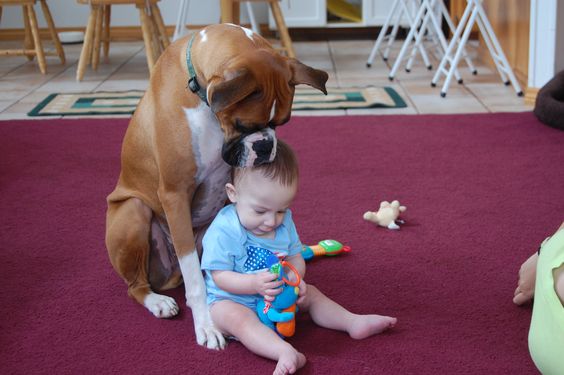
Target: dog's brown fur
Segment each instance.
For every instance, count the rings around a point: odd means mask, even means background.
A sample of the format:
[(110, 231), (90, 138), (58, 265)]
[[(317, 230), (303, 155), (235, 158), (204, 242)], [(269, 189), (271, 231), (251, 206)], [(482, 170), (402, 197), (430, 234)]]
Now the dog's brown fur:
[[(151, 222), (156, 219), (168, 229), (186, 286), (187, 303), (192, 309), (200, 345), (207, 342), (208, 347), (223, 347), (220, 336), (213, 328), (205, 302), (205, 290), (201, 273), (192, 271), (200, 264), (184, 267), (182, 259), (188, 259), (196, 248), (195, 233), (196, 227), (209, 223), (223, 202), (214, 202), (211, 210), (201, 209), (210, 206), (206, 181), (198, 182), (194, 176), (206, 171), (207, 165), (199, 165), (194, 151), (193, 136), (186, 110), (191, 109), (197, 114), (208, 110), (197, 95), (186, 89), (188, 74), (186, 63), (187, 37), (172, 44), (161, 56), (154, 68), (148, 88), (129, 124), (122, 146), (121, 171), (115, 190), (108, 196), (106, 243), (112, 265), (127, 284), (129, 294), (138, 302), (147, 306), (147, 298), (153, 289), (164, 289), (177, 286), (181, 280), (179, 272), (168, 275), (160, 285), (150, 285), (149, 268), (149, 255), (151, 251)], [(203, 126), (220, 126), (224, 136), (224, 142), (229, 143), (241, 135), (241, 127), (256, 131), (269, 126), (281, 125), (289, 120), (295, 84), (305, 83), (324, 91), (327, 74), (280, 55), (262, 38), (254, 34), (251, 39), (241, 28), (231, 25), (215, 25), (207, 28), (195, 37), (191, 51), (194, 65), (200, 85), (206, 88), (213, 121)], [(168, 317), (176, 314), (178, 309), (160, 302), (151, 311), (157, 316)], [(217, 147), (217, 156), (221, 157), (220, 145), (197, 144), (202, 147)], [(194, 219), (195, 210), (207, 212)], [(228, 174), (228, 169), (221, 169), (221, 173)]]

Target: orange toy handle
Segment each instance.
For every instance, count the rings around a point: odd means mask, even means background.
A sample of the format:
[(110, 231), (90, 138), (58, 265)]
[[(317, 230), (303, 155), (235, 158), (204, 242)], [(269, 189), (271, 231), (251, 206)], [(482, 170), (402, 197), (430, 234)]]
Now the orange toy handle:
[[(285, 337), (289, 337), (293, 336), (295, 332), (296, 322), (295, 318), (287, 322), (280, 322), (276, 323), (276, 328), (279, 333)], [(284, 310), (282, 311), (286, 312), (291, 312), (296, 313), (296, 305), (295, 304)]]
[(300, 275), (299, 274), (295, 267), (290, 263), (286, 261), (281, 261), (281, 265), (284, 267), (288, 267), (294, 274), (296, 278), (296, 280), (294, 283), (290, 282), (287, 278), (283, 277), (283, 281), (289, 285), (295, 287), (299, 285), (301, 281)]

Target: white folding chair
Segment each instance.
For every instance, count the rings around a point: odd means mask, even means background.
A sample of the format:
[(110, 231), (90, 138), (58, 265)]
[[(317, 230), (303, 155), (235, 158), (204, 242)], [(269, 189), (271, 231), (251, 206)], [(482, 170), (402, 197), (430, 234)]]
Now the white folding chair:
[[(406, 71), (410, 72), (418, 45), (422, 43), (426, 31), (433, 39), (438, 41), (438, 52), (439, 60), (443, 56), (448, 44), (445, 36), (442, 30), (442, 20), (444, 19), (450, 31), (453, 35), (456, 29), (447, 8), (442, 0), (431, 0), (421, 6), (427, 6), (427, 11), (418, 35), (415, 37), (415, 41), (411, 55), (406, 65)], [(473, 75), (477, 75), (477, 70), (474, 66), (471, 59), (464, 49), (461, 55), (465, 60), (470, 71)], [(430, 20), (432, 28), (427, 26), (427, 25)]]
[[(442, 73), (446, 78), (440, 93), (441, 97), (445, 97), (453, 75), (456, 75), (456, 68), (463, 54), (465, 45), (469, 37), (475, 22), (477, 22), (479, 31), (483, 37), (489, 52), (492, 57), (497, 70), (501, 78), (505, 85), (512, 84), (518, 96), (524, 95), (521, 88), (508, 62), (483, 8), (481, 4), (482, 0), (467, 0), (467, 6), (442, 59), (438, 68), (432, 80), (431, 85), (435, 87)], [(457, 39), (461, 38), (457, 48), (455, 53), (455, 47)], [(446, 66), (448, 62), (450, 65), (447, 72)]]
[[(378, 52), (383, 41), (387, 39), (388, 42), (382, 56), (384, 61), (388, 61), (390, 48), (394, 42), (403, 17), (406, 18), (410, 26), (410, 30), (418, 26), (414, 24), (413, 15), (414, 17), (413, 5), (416, 10), (419, 5), (419, 0), (394, 0), (386, 19), (380, 31), (369, 56), (366, 63), (366, 67), (371, 67), (375, 57)], [(428, 69), (432, 69), (428, 56), (423, 45), (419, 45), (418, 48), (424, 62)], [(390, 34), (386, 35), (390, 26), (392, 29)]]
[[(416, 49), (420, 48), (425, 34), (428, 33), (436, 37), (442, 50), (441, 55), (445, 54), (448, 47), (448, 44), (443, 32), (440, 21), (444, 18), (452, 32), (454, 29), (454, 25), (442, 0), (422, 0), (412, 24), (419, 26), (411, 28), (405, 40), (393, 66), (390, 72), (389, 79), (393, 80), (411, 43), (413, 42), (413, 47), (410, 59), (407, 64), (406, 71), (410, 71), (413, 59)], [(476, 74), (477, 72), (470, 58), (466, 53), (463, 45), (461, 51), (461, 57), (464, 57), (472, 74)], [(459, 84), (463, 82), (461, 77), (456, 68), (452, 71)], [(459, 42), (459, 36), (454, 35), (450, 43), (455, 44)], [(438, 18), (436, 12), (436, 7), (438, 7)], [(431, 20), (431, 25), (428, 24)]]

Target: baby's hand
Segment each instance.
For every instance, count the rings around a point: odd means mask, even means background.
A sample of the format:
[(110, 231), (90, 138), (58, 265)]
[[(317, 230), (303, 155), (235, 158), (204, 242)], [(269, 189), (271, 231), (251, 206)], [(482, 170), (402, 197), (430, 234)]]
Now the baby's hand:
[(265, 300), (270, 301), (274, 300), (274, 297), (282, 292), (282, 290), (280, 287), (283, 283), (283, 281), (277, 279), (277, 275), (268, 271), (258, 273), (254, 274), (254, 278), (253, 283), (255, 291), (259, 294), (263, 296)]
[(296, 302), (298, 304), (302, 304), (306, 297), (307, 291), (307, 285), (303, 279), (302, 279), (299, 284), (298, 287), (299, 291), (298, 294), (298, 298)]

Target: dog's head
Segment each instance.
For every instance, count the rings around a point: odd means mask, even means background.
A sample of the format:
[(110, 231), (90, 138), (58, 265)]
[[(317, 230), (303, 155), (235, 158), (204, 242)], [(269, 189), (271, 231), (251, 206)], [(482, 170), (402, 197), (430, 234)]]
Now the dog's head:
[[(225, 141), (222, 152), (224, 160), (230, 165), (244, 167), (256, 165), (271, 161), (275, 158), (276, 142), (275, 128), (288, 122), (290, 118), (295, 86), (299, 84), (306, 84), (326, 93), (325, 84), (328, 78), (327, 73), (310, 67), (294, 59), (283, 56), (270, 47), (267, 41), (253, 33), (252, 37), (246, 36), (237, 43), (248, 45), (242, 47), (240, 52), (234, 53), (221, 65), (221, 69), (208, 79), (207, 97), (211, 108), (218, 118), (225, 136)], [(225, 31), (242, 33), (242, 29), (233, 27)]]

